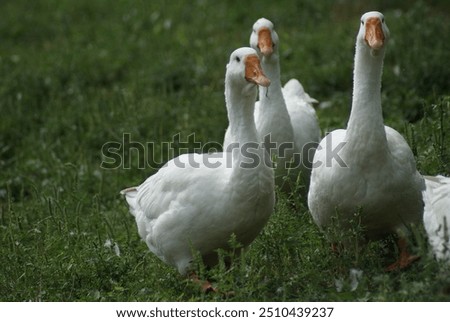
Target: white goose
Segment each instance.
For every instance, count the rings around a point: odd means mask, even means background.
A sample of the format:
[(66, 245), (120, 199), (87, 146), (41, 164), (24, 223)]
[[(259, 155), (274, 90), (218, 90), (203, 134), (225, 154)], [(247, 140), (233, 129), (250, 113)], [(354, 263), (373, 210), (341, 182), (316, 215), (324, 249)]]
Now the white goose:
[[(278, 49), (279, 45), (279, 39), (271, 21), (261, 18), (255, 22), (250, 39), (250, 44), (257, 52), (261, 60), (261, 64), (265, 73), (272, 80), (269, 88), (259, 87), (259, 100), (255, 105), (255, 120), (257, 129), (262, 141), (267, 142), (266, 147), (271, 148), (270, 152), (277, 157), (276, 181), (279, 186), (285, 184), (284, 176), (289, 172), (293, 180), (297, 177), (299, 170), (303, 173), (305, 178), (304, 183), (308, 183), (311, 166), (312, 154), (308, 160), (308, 153), (303, 152), (305, 146), (305, 152), (313, 153), (320, 139), (320, 131), (315, 111), (310, 103), (317, 102), (304, 92), (303, 88), (297, 80), (292, 80), (286, 84), (284, 91), (281, 85), (279, 55)], [(225, 138), (224, 145), (225, 149), (233, 142), (228, 128)], [(295, 153), (296, 158), (292, 169), (287, 170), (286, 162), (290, 162)], [(270, 133), (270, 142), (267, 140)], [(285, 185), (286, 190), (291, 188)]]
[[(290, 79), (284, 86), (282, 89), (283, 93), (283, 97), (287, 100), (291, 99), (304, 104), (306, 103), (308, 107), (308, 111), (311, 111), (312, 104), (320, 103), (316, 99), (311, 97), (308, 93), (306, 93), (301, 83), (296, 79)], [(286, 104), (289, 111), (290, 109), (290, 103), (288, 101)], [(320, 130), (318, 127), (317, 131), (320, 132)], [(312, 111), (316, 111), (313, 108)], [(316, 115), (316, 113), (313, 114)]]
[(430, 176), (424, 176), (425, 179), (426, 189), (423, 193), (424, 203), (425, 203), (423, 219), (429, 242), (437, 259), (446, 261), (450, 263), (450, 178), (439, 175), (434, 177)]
[[(274, 208), (274, 176), (272, 168), (260, 160), (267, 160), (265, 151), (259, 142), (254, 122), (254, 104), (258, 86), (269, 86), (270, 80), (263, 74), (258, 56), (253, 49), (244, 47), (236, 50), (232, 53), (226, 69), (225, 86), (225, 95), (231, 133), (238, 144), (253, 142), (249, 150), (234, 149), (232, 153), (195, 154), (185, 154), (171, 160), (139, 186), (123, 190), (131, 212), (135, 217), (139, 233), (151, 251), (166, 263), (176, 267), (181, 274), (191, 273), (193, 256), (192, 248), (200, 253), (206, 265), (214, 265), (217, 260), (217, 248), (228, 249), (230, 237), (234, 234), (238, 242), (245, 246), (249, 245), (263, 228)], [(203, 288), (210, 288), (210, 283)]]
[[(309, 156), (302, 152), (302, 156), (303, 164), (307, 165), (307, 169), (311, 169), (313, 157), (317, 146), (321, 138), (321, 133), (316, 112), (312, 104), (318, 102), (317, 100), (311, 97), (305, 91), (301, 83), (296, 79), (290, 79), (285, 85), (282, 90), (291, 121), (294, 131), (294, 138), (297, 152), (302, 147), (312, 148), (308, 150)], [(308, 171), (308, 184), (310, 171)]]
[(360, 220), (367, 239), (376, 239), (390, 233), (401, 233), (398, 244), (400, 253), (399, 260), (386, 269), (390, 270), (405, 267), (418, 257), (408, 255), (404, 233), (408, 224), (421, 222), (423, 211), (423, 204), (421, 192), (424, 188), (424, 180), (417, 170), (413, 153), (404, 138), (395, 130), (383, 124), (380, 89), (384, 55), (389, 32), (382, 14), (378, 12), (369, 12), (362, 15), (360, 27), (356, 42), (352, 107), (347, 129), (333, 131), (321, 141), (314, 158), (308, 202), (309, 208), (316, 224), (322, 228), (330, 227), (335, 217), (340, 221), (340, 226), (346, 226), (356, 213), (363, 211)]

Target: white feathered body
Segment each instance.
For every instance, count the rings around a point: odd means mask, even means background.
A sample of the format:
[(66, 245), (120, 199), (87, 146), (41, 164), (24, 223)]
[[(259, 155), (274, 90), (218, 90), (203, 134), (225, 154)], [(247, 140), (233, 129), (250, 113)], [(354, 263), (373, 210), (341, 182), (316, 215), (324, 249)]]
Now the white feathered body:
[[(417, 171), (412, 153), (403, 137), (396, 131), (386, 126), (387, 149), (376, 149), (379, 143), (376, 139), (367, 141), (362, 138), (360, 144), (353, 146), (347, 143), (346, 130), (335, 130), (322, 140), (316, 152), (314, 163), (317, 167), (313, 170), (310, 188), (308, 204), (314, 220), (319, 227), (325, 228), (330, 226), (333, 219), (337, 217), (343, 227), (348, 227), (357, 214), (361, 215), (358, 219), (365, 232), (365, 236), (369, 239), (375, 239), (390, 233), (394, 233), (404, 229), (410, 223), (420, 223), (422, 217), (423, 205), (421, 194), (424, 185), (423, 180)], [(338, 152), (336, 158), (330, 158), (332, 151)], [(367, 145), (371, 146), (370, 151), (364, 151)]]
[(311, 164), (314, 156), (315, 150), (321, 138), (321, 133), (316, 112), (312, 104), (318, 101), (309, 96), (304, 90), (300, 82), (296, 79), (292, 79), (287, 82), (283, 88), (283, 95), (293, 128), (295, 147), (296, 151), (301, 151), (303, 165), (308, 169), (307, 173), (309, 173), (311, 168)]
[(450, 178), (438, 175), (434, 177), (430, 176), (424, 176), (426, 185), (426, 190), (423, 192), (423, 196), (425, 205), (423, 219), (429, 242), (437, 259), (444, 260), (450, 263)]
[[(186, 154), (172, 160), (137, 188), (135, 194), (126, 197), (135, 218), (140, 236), (147, 244), (150, 250), (165, 262), (178, 268), (181, 274), (185, 274), (189, 268), (192, 260), (192, 250), (199, 251), (207, 265), (213, 265), (218, 257), (215, 252), (218, 248), (229, 249), (228, 243), (233, 233), (242, 245), (246, 246), (255, 239), (266, 223), (274, 207), (273, 182), (273, 171), (264, 165), (254, 169), (242, 169), (239, 175), (233, 174), (230, 157), (221, 153), (207, 156), (210, 163), (221, 164), (220, 168), (198, 167), (194, 164), (204, 164), (204, 154)], [(184, 168), (178, 165), (185, 164)]]

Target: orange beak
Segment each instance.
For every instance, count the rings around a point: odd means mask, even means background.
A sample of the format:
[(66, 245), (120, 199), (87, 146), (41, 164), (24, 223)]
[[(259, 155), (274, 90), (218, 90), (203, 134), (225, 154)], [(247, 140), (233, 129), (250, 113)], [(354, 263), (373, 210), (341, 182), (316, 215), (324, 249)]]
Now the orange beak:
[(273, 52), (273, 46), (270, 29), (266, 28), (261, 28), (258, 33), (258, 47), (264, 56), (268, 56), (272, 54)]
[(248, 55), (245, 60), (245, 79), (248, 81), (264, 87), (268, 87), (270, 85), (270, 81), (265, 75), (262, 70), (260, 63), (260, 61), (257, 55)]
[(385, 37), (383, 32), (381, 20), (377, 18), (368, 18), (365, 24), (366, 27), (365, 32), (365, 40), (368, 45), (371, 49), (378, 50), (382, 48), (384, 44)]

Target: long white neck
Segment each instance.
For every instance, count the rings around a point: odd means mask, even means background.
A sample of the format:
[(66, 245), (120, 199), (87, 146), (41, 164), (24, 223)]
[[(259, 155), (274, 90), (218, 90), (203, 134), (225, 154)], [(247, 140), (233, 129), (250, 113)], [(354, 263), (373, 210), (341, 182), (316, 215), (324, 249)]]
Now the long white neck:
[(260, 102), (267, 101), (270, 96), (270, 99), (278, 99), (283, 97), (280, 76), (280, 70), (279, 57), (277, 52), (275, 52), (269, 57), (262, 57), (261, 61), (261, 65), (266, 75), (271, 81), (271, 85), (267, 88), (259, 86), (259, 98)]
[[(257, 91), (256, 86), (250, 84), (246, 84), (244, 89), (237, 86), (233, 88), (233, 84), (228, 84), (226, 79), (225, 97), (229, 122), (229, 130), (232, 135), (232, 143), (236, 146), (233, 150), (233, 162), (237, 162), (242, 158), (240, 148), (246, 143), (250, 142), (259, 143), (259, 139), (254, 120), (254, 105), (256, 98)], [(249, 90), (247, 86), (251, 86), (255, 88)]]
[(269, 57), (262, 57), (261, 64), (264, 71), (266, 75), (271, 81), (271, 85), (267, 88), (259, 86), (259, 100), (261, 105), (268, 106), (272, 105), (272, 108), (261, 108), (261, 113), (288, 113), (284, 100), (282, 90), (280, 75), (280, 70), (279, 57), (277, 51)]
[[(347, 129), (347, 143), (356, 148), (361, 147), (358, 151), (377, 151), (387, 148), (387, 142), (382, 113), (381, 102), (381, 80), (383, 65), (384, 53), (384, 49), (381, 49), (377, 56), (372, 56), (368, 47), (357, 41), (355, 57), (354, 80), (352, 106), (351, 112)], [(371, 149), (363, 148), (370, 143)]]
[[(276, 52), (269, 57), (263, 57), (261, 61), (262, 68), (267, 76), (271, 81), (271, 85), (267, 88), (259, 86), (259, 112), (256, 120), (257, 128), (262, 140), (269, 132), (272, 135), (271, 140), (278, 143), (289, 142), (293, 142), (293, 132), (290, 118), (283, 95), (280, 77), (280, 67), (278, 53)], [(279, 128), (279, 124), (283, 124), (283, 128)]]
[[(271, 159), (263, 147), (259, 139), (254, 119), (254, 107), (257, 91), (257, 87), (252, 84), (246, 84), (244, 88), (239, 85), (232, 87), (232, 84), (228, 84), (226, 79), (225, 97), (228, 114), (229, 124), (228, 130), (231, 135), (231, 143), (225, 154), (227, 165), (231, 164), (232, 168), (230, 173), (229, 180), (233, 188), (233, 195), (236, 201), (248, 203), (250, 198), (255, 198), (255, 194), (263, 192), (268, 194), (273, 192), (273, 170), (271, 167)], [(235, 146), (230, 152), (229, 148)]]

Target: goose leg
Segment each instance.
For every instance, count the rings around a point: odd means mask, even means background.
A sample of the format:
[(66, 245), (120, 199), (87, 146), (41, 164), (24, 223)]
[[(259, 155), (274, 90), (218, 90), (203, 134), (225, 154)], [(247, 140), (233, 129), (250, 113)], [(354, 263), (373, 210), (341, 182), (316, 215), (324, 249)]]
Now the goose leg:
[(340, 255), (341, 253), (342, 245), (336, 242), (332, 242), (334, 243), (331, 243), (331, 249), (332, 253), (336, 255)]
[(420, 258), (420, 256), (410, 254), (407, 249), (407, 242), (406, 238), (402, 237), (400, 237), (397, 242), (398, 247), (400, 252), (398, 260), (386, 268), (385, 271), (389, 272), (392, 271), (399, 269), (403, 269), (411, 265), (412, 263)]
[(208, 280), (201, 280), (195, 272), (191, 272), (189, 276), (192, 281), (196, 284), (199, 285), (204, 293), (216, 292), (217, 291)]

